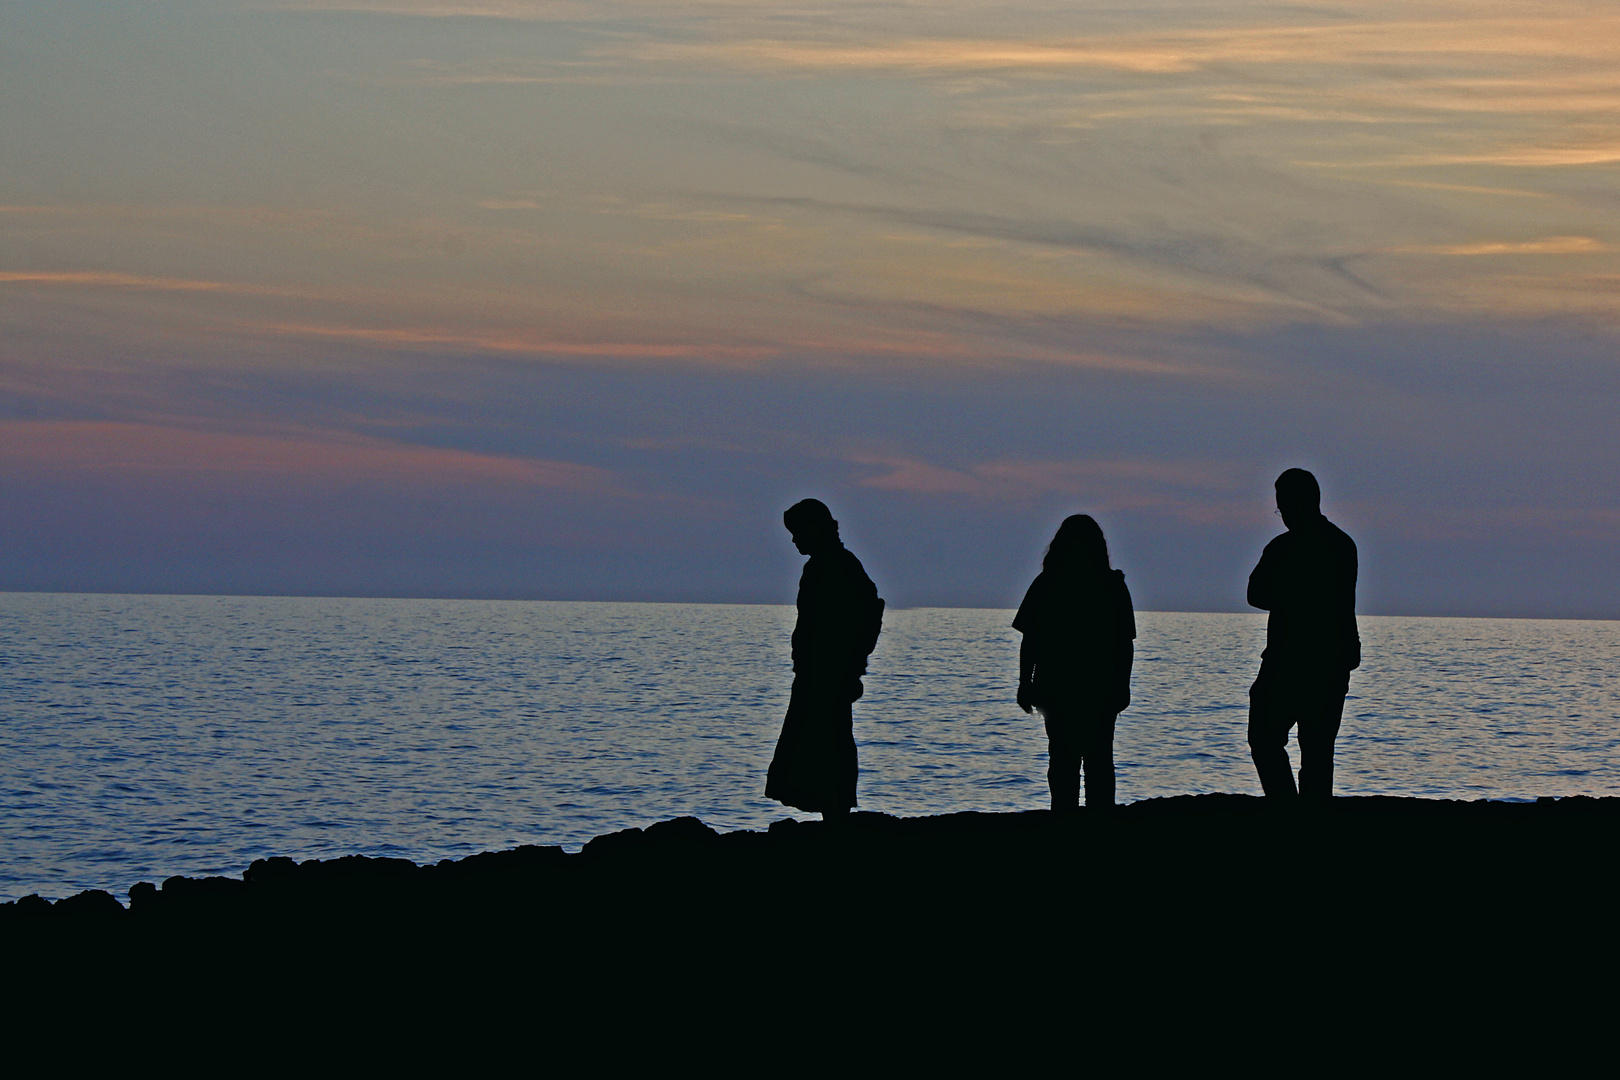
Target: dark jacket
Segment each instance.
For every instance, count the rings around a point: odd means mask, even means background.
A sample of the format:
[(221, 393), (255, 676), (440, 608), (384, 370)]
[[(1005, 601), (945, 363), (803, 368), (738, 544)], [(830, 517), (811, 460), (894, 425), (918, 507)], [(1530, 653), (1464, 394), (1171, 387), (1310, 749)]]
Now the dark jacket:
[(884, 603), (857, 557), (840, 545), (835, 550), (814, 555), (804, 565), (797, 597), (798, 618), (792, 636), (793, 669), (797, 677), (842, 683), (849, 679), (858, 679), (866, 672), (866, 663), (880, 632)]
[(1353, 539), (1320, 515), (1315, 521), (1299, 525), (1269, 542), (1249, 579), (1247, 597), (1249, 605), (1270, 611), (1263, 661), (1269, 666), (1292, 671), (1348, 672), (1360, 665), (1360, 642), (1355, 615), (1355, 591), (1358, 567), (1357, 549)]
[(1011, 625), (1025, 635), (1026, 647), (1034, 649), (1034, 668), (1031, 682), (1036, 703), (1044, 708), (1091, 709), (1116, 713), (1130, 705), (1129, 685), (1136, 629), (1132, 600), (1121, 570), (1111, 570), (1104, 574), (1043, 571), (1031, 585)]

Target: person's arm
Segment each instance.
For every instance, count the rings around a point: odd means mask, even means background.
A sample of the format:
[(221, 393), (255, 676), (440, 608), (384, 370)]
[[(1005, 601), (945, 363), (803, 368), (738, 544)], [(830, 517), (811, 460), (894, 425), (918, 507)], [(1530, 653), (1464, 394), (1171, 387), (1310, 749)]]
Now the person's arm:
[(1017, 703), (1026, 714), (1031, 713), (1035, 705), (1033, 697), (1033, 678), (1035, 667), (1035, 652), (1029, 635), (1025, 634), (1021, 642), (1019, 657), (1020, 673), (1017, 694)]
[(1022, 634), (1019, 656), (1020, 674), (1017, 695), (1017, 704), (1026, 713), (1031, 713), (1036, 706), (1033, 690), (1033, 678), (1035, 673), (1037, 652), (1033, 641), (1045, 623), (1042, 613), (1045, 609), (1043, 585), (1045, 573), (1038, 575), (1027, 591), (1011, 625)]
[(1347, 580), (1344, 587), (1345, 591), (1346, 621), (1348, 633), (1347, 637), (1345, 662), (1348, 670), (1354, 670), (1360, 667), (1362, 647), (1355, 611), (1355, 596), (1358, 573), (1358, 554), (1355, 542), (1346, 536), (1348, 551)]
[(1116, 571), (1117, 631), (1112, 660), (1116, 695), (1113, 703), (1116, 713), (1128, 707), (1130, 703), (1130, 680), (1134, 654), (1134, 641), (1137, 635), (1133, 602), (1123, 574)]
[(1121, 638), (1114, 644), (1112, 657), (1113, 689), (1114, 696), (1109, 705), (1116, 714), (1129, 707), (1131, 701), (1130, 690), (1131, 673), (1134, 656), (1134, 641)]
[(1258, 563), (1248, 579), (1247, 602), (1250, 606), (1264, 610), (1271, 610), (1273, 605), (1273, 580), (1276, 557), (1272, 548), (1278, 542), (1274, 540), (1266, 546)]

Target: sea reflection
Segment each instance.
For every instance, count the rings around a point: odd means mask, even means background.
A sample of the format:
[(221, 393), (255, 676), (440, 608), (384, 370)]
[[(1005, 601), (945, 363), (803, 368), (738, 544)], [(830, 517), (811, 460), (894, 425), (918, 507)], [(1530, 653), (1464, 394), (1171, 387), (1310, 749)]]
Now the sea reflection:
[[(0, 898), (105, 887), (120, 895), (134, 881), (178, 874), (239, 873), (255, 857), (386, 853), (424, 861), (528, 843), (577, 845), (606, 831), (692, 813), (720, 829), (759, 828), (789, 813), (761, 793), (787, 695), (791, 607), (7, 594), (0, 609)], [(1339, 793), (1507, 798), (1620, 792), (1616, 713), (1620, 622), (1362, 618), (1366, 662), (1353, 678), (1337, 755)], [(891, 610), (856, 717), (863, 808), (903, 814), (1044, 807), (1045, 734), (1014, 705), (1017, 645), (1008, 610)], [(1207, 791), (1259, 792), (1245, 745), (1246, 695), (1264, 639), (1264, 615), (1141, 613), (1132, 706), (1120, 719), (1116, 744), (1120, 801)]]

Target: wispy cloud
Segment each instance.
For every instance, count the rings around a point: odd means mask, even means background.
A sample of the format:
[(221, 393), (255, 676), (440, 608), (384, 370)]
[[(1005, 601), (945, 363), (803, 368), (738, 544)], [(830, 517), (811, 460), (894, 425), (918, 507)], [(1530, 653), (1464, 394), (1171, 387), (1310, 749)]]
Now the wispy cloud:
[(1417, 246), (1393, 249), (1402, 253), (1409, 253), (1460, 256), (1518, 255), (1559, 255), (1605, 253), (1613, 250), (1612, 246), (1589, 237), (1577, 236), (1562, 236), (1529, 241), (1506, 242), (1502, 241), (1485, 241), (1448, 245)]
[(7, 284), (145, 290), (165, 292), (199, 292), (249, 296), (318, 298), (325, 294), (313, 289), (294, 287), (156, 276), (104, 271), (0, 271), (0, 285)]
[(1082, 42), (1054, 43), (1046, 41), (918, 40), (856, 45), (815, 42), (756, 40), (704, 44), (658, 43), (638, 47), (629, 54), (645, 60), (679, 63), (726, 62), (746, 67), (779, 71), (783, 68), (820, 71), (860, 69), (897, 72), (1018, 71), (1096, 67), (1127, 71), (1165, 73), (1192, 70), (1199, 62), (1185, 50), (1142, 45), (1132, 48)]
[(1522, 145), (1488, 149), (1465, 153), (1426, 155), (1414, 155), (1398, 160), (1398, 164), (1419, 165), (1456, 165), (1483, 164), (1519, 168), (1557, 168), (1608, 164), (1620, 161), (1620, 140), (1604, 139), (1563, 145)]
[[(333, 19), (326, 26), (366, 44), (344, 70), (463, 86), (536, 83), (536, 92), (430, 94), (439, 120), (403, 135), (384, 124), (327, 130), (319, 116), (297, 130), (325, 132), (303, 151), (262, 163), (248, 185), (259, 205), (120, 206), (0, 206), (0, 229), (46, 271), (1, 258), (0, 286), (143, 292), (199, 328), (492, 353), (764, 364), (774, 357), (932, 356), (953, 364), (1062, 353), (1083, 365), (1117, 352), (1085, 343), (1096, 327), (1223, 328), (1304, 321), (1331, 325), (1468, 308), (1485, 293), (1501, 317), (1546, 311), (1546, 288), (1508, 276), (1510, 259), (1387, 259), (1387, 254), (1613, 256), (1592, 176), (1620, 157), (1612, 121), (1620, 14), (1582, 4), (1370, 3), (1352, 8), (1186, 0), (1143, 13), (1018, 2), (990, 21), (977, 3), (461, 0), (311, 0), (269, 6), (304, 13), (271, 21), (301, 28), (339, 11), (466, 22), (417, 26), (397, 41), (374, 19)], [(588, 88), (546, 96), (542, 83), (580, 78), (673, 80), (670, 90), (636, 98)], [(284, 168), (317, 191), (344, 190), (343, 210), (297, 194), (282, 199), (255, 177)], [(416, 88), (370, 86), (354, 108), (408, 108)], [(1063, 324), (1073, 348), (1044, 351), (1018, 322)], [(353, 178), (331, 188), (330, 147), (345, 146)]]
[(366, 14), (431, 18), (477, 18), (534, 21), (586, 20), (625, 5), (608, 0), (595, 2), (584, 0), (279, 0), (265, 6), (287, 11)]
[(459, 450), (411, 445), (344, 433), (303, 432), (271, 435), (111, 421), (0, 421), (0, 458), (9, 469), (92, 472), (107, 476), (177, 473), (205, 476), (251, 477), (332, 484), (367, 480), (409, 484), (495, 484), (610, 492), (621, 486), (612, 473), (600, 467), (555, 461), (502, 457)]
[(645, 43), (628, 50), (640, 59), (699, 63), (729, 63), (752, 68), (855, 69), (911, 73), (970, 71), (1029, 72), (1095, 67), (1150, 74), (1175, 74), (1227, 65), (1382, 65), (1441, 60), (1453, 63), (1503, 58), (1515, 63), (1548, 59), (1610, 61), (1620, 50), (1620, 16), (1564, 6), (1551, 7), (1539, 17), (1505, 17), (1482, 6), (1449, 6), (1452, 17), (1440, 19), (1380, 18), (1402, 11), (1398, 5), (1370, 5), (1358, 19), (1335, 19), (1305, 10), (1283, 25), (1254, 25), (1261, 9), (1237, 4), (1230, 9), (1232, 25), (1208, 28), (1174, 26), (1154, 32), (1105, 32), (1084, 37), (956, 37), (882, 36), (881, 31), (867, 31), (879, 40), (840, 40), (814, 36), (819, 23), (805, 19), (803, 37)]
[(1550, 193), (1519, 189), (1457, 184), (1439, 182), (1384, 178), (1355, 177), (1354, 179), (1385, 186), (1458, 193), (1520, 198), (1546, 199), (1551, 197)]
[(1384, 300), (1378, 287), (1351, 268), (1343, 252), (1323, 253), (1278, 250), (1224, 230), (1189, 225), (1179, 228), (1165, 223), (1125, 226), (1069, 219), (1004, 216), (971, 210), (938, 210), (901, 206), (843, 203), (805, 197), (756, 201), (875, 218), (890, 222), (1016, 244), (1105, 253), (1190, 279), (1246, 285), (1264, 293), (1269, 300), (1316, 310), (1338, 304)]
[(346, 339), (391, 346), (423, 346), (539, 356), (639, 359), (674, 359), (757, 362), (777, 354), (778, 348), (714, 344), (607, 341), (577, 341), (539, 336), (486, 334), (406, 327), (388, 328), (292, 323), (265, 323), (243, 327), (271, 333), (321, 338)]
[(956, 496), (995, 501), (1026, 501), (1055, 493), (1085, 500), (1101, 510), (1156, 510), (1202, 521), (1247, 520), (1251, 515), (1247, 507), (1232, 509), (1231, 493), (1243, 488), (1244, 477), (1233, 466), (1204, 462), (1174, 462), (1145, 459), (1061, 461), (997, 460), (953, 468), (910, 457), (856, 454), (848, 459), (863, 471), (857, 483), (866, 487), (922, 496)]

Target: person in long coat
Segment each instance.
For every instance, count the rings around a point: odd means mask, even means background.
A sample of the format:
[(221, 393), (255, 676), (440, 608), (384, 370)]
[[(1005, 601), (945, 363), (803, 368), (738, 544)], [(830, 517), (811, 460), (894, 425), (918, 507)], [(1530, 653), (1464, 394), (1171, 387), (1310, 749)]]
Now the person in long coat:
[(844, 547), (829, 509), (817, 499), (804, 499), (785, 512), (783, 520), (799, 552), (807, 556), (797, 595), (797, 621), (792, 637), (793, 681), (788, 709), (767, 779), (765, 795), (789, 806), (822, 814), (825, 820), (844, 814), (856, 804), (857, 760), (853, 732), (852, 704), (862, 696), (867, 660), (879, 635), (884, 604), (858, 558)]
[(1130, 677), (1136, 632), (1133, 603), (1122, 572), (1111, 568), (1106, 541), (1096, 521), (1088, 515), (1074, 515), (1063, 521), (1044, 558), (1042, 570), (1031, 585), (1012, 625), (1022, 633), (1018, 705), (1027, 713), (1040, 709), (1049, 739), (1049, 784), (1053, 811), (1077, 810), (1083, 769), (1087, 808), (1112, 809), (1115, 797), (1113, 740), (1117, 715), (1130, 704)]

